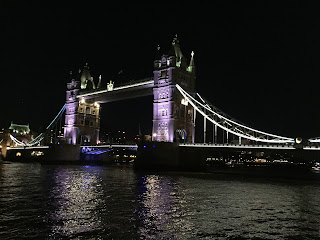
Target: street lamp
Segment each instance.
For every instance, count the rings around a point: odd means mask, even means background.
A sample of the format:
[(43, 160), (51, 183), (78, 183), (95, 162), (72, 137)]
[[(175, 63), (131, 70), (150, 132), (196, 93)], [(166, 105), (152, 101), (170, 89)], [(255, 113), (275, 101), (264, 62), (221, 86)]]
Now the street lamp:
[(157, 133), (153, 133), (153, 141), (156, 141)]

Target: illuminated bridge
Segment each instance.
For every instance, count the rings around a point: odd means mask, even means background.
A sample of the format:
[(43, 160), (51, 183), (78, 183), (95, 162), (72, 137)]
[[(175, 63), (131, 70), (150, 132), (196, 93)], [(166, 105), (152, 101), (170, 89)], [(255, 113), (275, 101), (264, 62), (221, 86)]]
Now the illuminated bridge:
[[(302, 139), (283, 136), (265, 132), (248, 126), (237, 121), (217, 108), (197, 92), (195, 88), (195, 81), (196, 77), (194, 59), (194, 55), (192, 51), (189, 62), (183, 54), (176, 36), (169, 52), (161, 55), (159, 46), (154, 65), (153, 77), (132, 81), (117, 87), (111, 80), (106, 87), (102, 87), (101, 75), (97, 84), (93, 81), (87, 63), (78, 75), (71, 74), (66, 93), (66, 103), (44, 132), (40, 134), (30, 142), (24, 143), (10, 133), (7, 138), (0, 139), (3, 148), (9, 146), (8, 151), (14, 147), (27, 148), (59, 143), (79, 146), (83, 149), (93, 148), (97, 154), (106, 152), (110, 145), (100, 145), (99, 137), (101, 104), (106, 104), (110, 102), (145, 96), (153, 96), (153, 114), (152, 118), (153, 126), (151, 130), (152, 139), (151, 143), (141, 143), (141, 146), (155, 146), (159, 143), (171, 143), (181, 149), (253, 149), (267, 149), (293, 151), (297, 149), (310, 152), (319, 150), (320, 138), (314, 138), (302, 141)], [(52, 132), (56, 132), (60, 122), (64, 120), (63, 134), (52, 136)], [(195, 137), (196, 130), (204, 133), (201, 142), (196, 142)], [(196, 125), (196, 119), (199, 123), (199, 118), (204, 120), (199, 130)], [(207, 124), (212, 124), (212, 133), (208, 134), (207, 129)], [(126, 148), (138, 149), (138, 145), (126, 145)]]

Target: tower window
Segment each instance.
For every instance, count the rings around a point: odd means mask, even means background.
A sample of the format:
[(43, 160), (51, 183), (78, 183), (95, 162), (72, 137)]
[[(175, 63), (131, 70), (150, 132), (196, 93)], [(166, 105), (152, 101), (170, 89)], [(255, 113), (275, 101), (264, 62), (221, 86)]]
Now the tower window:
[(167, 116), (168, 114), (168, 109), (161, 109), (160, 111), (159, 109), (158, 115), (161, 116)]

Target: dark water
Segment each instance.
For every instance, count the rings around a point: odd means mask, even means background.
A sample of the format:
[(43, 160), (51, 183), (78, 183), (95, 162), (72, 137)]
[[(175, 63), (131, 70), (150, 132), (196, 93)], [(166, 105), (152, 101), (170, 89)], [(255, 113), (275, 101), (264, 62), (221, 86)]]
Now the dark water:
[(10, 163), (12, 164), (0, 164), (0, 239), (162, 239), (319, 239), (320, 230), (320, 180), (290, 180), (216, 174), (192, 173), (147, 173), (137, 172), (130, 166), (44, 166), (37, 164)]

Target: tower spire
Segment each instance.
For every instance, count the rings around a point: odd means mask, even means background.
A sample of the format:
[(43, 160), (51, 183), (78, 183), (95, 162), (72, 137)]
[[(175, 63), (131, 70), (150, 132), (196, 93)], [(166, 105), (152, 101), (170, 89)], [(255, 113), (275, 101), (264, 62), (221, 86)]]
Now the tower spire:
[(194, 53), (192, 50), (191, 55), (190, 63), (187, 69), (188, 72), (193, 73), (195, 74), (195, 70), (194, 57)]
[(98, 88), (102, 87), (101, 86), (101, 75), (99, 75), (99, 79), (97, 87)]
[(177, 34), (176, 34), (172, 42), (172, 46), (168, 54), (170, 56), (174, 56), (176, 59), (176, 65), (177, 67), (181, 67), (185, 69), (186, 68), (186, 64), (185, 59), (180, 48), (179, 40), (178, 39)]
[(156, 51), (155, 58), (156, 60), (160, 60), (161, 56), (160, 51), (160, 45), (157, 45), (157, 50)]

